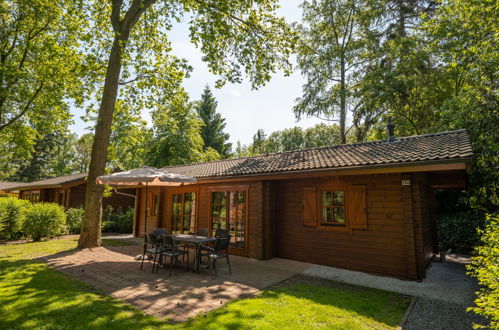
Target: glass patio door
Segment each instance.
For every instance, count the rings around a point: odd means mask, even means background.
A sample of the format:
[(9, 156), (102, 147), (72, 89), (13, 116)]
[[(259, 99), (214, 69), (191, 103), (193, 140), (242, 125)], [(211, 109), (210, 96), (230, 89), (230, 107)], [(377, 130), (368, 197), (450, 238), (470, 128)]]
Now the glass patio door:
[(173, 193), (171, 196), (171, 223), (170, 232), (173, 234), (187, 234), (195, 232), (196, 201), (196, 192), (180, 192), (178, 193)]
[(246, 211), (246, 191), (213, 191), (211, 198), (211, 235), (215, 236), (217, 229), (224, 229), (229, 231), (231, 238), (230, 247), (235, 248), (244, 249), (246, 244)]

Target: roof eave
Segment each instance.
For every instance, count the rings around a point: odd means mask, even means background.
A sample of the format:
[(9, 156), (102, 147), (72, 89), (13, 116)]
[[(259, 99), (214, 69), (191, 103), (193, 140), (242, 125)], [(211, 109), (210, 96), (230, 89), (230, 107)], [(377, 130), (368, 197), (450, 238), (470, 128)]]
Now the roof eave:
[[(393, 170), (386, 173), (403, 173), (408, 171), (412, 167), (429, 165), (428, 166), (434, 165), (457, 164), (464, 164), (464, 168), (461, 169), (465, 171), (472, 159), (472, 157), (462, 157), (464, 158), (412, 162), (373, 165), (363, 166), (352, 166), (336, 168), (327, 168), (304, 170), (284, 171), (253, 174), (223, 176), (211, 177), (198, 177), (198, 182), (220, 180), (231, 180), (241, 178), (262, 178), (270, 176), (283, 176), (295, 174), (315, 174), (330, 173), (334, 174), (338, 173), (340, 175), (346, 172), (358, 171), (360, 175), (360, 172), (366, 172), (370, 170), (387, 169), (391, 169)], [(446, 170), (441, 167), (433, 170), (426, 169), (426, 171), (439, 171)], [(449, 166), (449, 170), (455, 170), (455, 167)]]
[(4, 189), (4, 191), (21, 190), (26, 190), (43, 189), (64, 188), (68, 186), (72, 186), (76, 184), (80, 184), (86, 182), (86, 178), (87, 177), (68, 181), (63, 183), (57, 184), (31, 184)]

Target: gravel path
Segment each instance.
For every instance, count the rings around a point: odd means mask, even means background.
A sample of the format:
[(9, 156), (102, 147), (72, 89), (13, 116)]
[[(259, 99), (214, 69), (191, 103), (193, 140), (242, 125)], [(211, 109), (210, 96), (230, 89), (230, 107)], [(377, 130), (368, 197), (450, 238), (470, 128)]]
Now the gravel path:
[(424, 298), (418, 298), (403, 328), (405, 330), (426, 330), (449, 329), (455, 330), (468, 329), (473, 329), (473, 323), (485, 325), (486, 321), (472, 312), (467, 312), (466, 310), (469, 304), (458, 304), (436, 299)]

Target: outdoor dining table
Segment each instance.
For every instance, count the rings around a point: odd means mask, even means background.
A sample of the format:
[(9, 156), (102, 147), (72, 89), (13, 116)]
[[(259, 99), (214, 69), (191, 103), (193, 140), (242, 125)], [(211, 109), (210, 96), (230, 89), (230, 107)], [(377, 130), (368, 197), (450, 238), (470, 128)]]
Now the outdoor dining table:
[(180, 234), (174, 234), (172, 236), (174, 240), (180, 242), (193, 244), (195, 247), (195, 252), (194, 271), (199, 272), (200, 262), (200, 245), (203, 243), (207, 243), (214, 242), (216, 239), (212, 237), (200, 236), (196, 235)]

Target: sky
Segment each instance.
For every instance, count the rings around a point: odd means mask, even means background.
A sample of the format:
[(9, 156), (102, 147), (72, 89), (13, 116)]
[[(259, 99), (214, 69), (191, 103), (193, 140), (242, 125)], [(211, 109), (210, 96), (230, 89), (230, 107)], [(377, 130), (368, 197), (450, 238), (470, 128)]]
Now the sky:
[[(283, 73), (279, 72), (274, 75), (270, 82), (257, 90), (252, 90), (251, 86), (247, 80), (240, 84), (227, 84), (218, 90), (214, 87), (217, 76), (210, 73), (206, 64), (201, 60), (202, 54), (194, 45), (190, 43), (188, 25), (184, 22), (174, 26), (169, 36), (175, 53), (179, 57), (186, 58), (193, 69), (190, 77), (184, 81), (183, 85), (192, 100), (198, 100), (207, 84), (209, 85), (218, 103), (217, 111), (226, 119), (226, 131), (230, 136), (230, 141), (235, 145), (239, 141), (243, 144), (248, 144), (252, 142), (252, 137), (260, 127), (268, 134), (274, 131), (297, 126), (304, 128), (313, 126), (321, 121), (315, 118), (303, 119), (297, 122), (292, 109), (296, 98), (301, 96), (304, 80), (299, 72), (294, 72), (291, 76), (285, 77)], [(299, 6), (302, 0), (281, 0), (281, 7), (277, 14), (284, 17), (289, 22), (299, 21), (301, 17), (301, 10)], [(70, 128), (80, 135), (86, 132), (84, 130), (87, 125), (78, 118), (82, 115), (82, 110), (74, 109), (73, 113), (75, 122)], [(150, 122), (150, 116), (147, 112), (142, 115), (146, 121)]]

